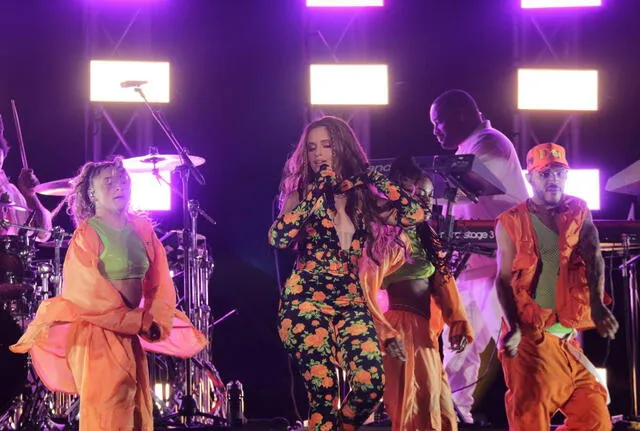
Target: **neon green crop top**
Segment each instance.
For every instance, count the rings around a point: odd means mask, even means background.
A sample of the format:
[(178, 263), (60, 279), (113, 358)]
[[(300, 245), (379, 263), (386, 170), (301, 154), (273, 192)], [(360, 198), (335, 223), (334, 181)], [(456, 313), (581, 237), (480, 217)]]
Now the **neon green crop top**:
[(422, 245), (416, 229), (413, 227), (411, 228), (405, 228), (404, 231), (409, 239), (412, 251), (411, 256), (412, 261), (406, 263), (396, 271), (385, 278), (383, 282), (383, 289), (389, 285), (404, 280), (427, 279), (435, 273), (435, 266), (429, 261), (425, 250)]
[(144, 278), (149, 266), (149, 262), (144, 245), (131, 226), (127, 224), (124, 228), (120, 229), (111, 227), (96, 217), (93, 217), (88, 220), (88, 224), (92, 226), (98, 234), (103, 244), (103, 250), (99, 257), (99, 271), (106, 278), (112, 280), (119, 280), (137, 278)]

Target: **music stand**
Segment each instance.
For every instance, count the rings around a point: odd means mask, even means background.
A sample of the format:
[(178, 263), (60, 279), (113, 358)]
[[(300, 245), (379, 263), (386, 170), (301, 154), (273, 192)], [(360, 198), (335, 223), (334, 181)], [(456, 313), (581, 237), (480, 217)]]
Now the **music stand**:
[(456, 155), (448, 155), (436, 156), (431, 160), (431, 166), (425, 166), (425, 170), (438, 175), (445, 181), (444, 197), (447, 202), (445, 225), (445, 239), (448, 244), (453, 236), (454, 218), (452, 216), (452, 206), (461, 192), (471, 202), (478, 203), (480, 196), (496, 195), (505, 193), (505, 188), (501, 181), (473, 154), (460, 154)]

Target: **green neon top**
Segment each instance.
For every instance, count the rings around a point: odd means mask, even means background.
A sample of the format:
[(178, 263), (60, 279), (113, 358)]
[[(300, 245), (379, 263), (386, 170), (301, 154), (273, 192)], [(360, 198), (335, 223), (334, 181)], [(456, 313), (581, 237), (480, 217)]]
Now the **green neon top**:
[(88, 224), (92, 226), (98, 234), (103, 244), (103, 250), (99, 257), (99, 271), (106, 278), (112, 280), (120, 280), (136, 278), (144, 278), (149, 266), (149, 260), (143, 243), (133, 229), (129, 224), (120, 229), (111, 227), (101, 220), (95, 217), (88, 219)]
[[(535, 292), (535, 300), (541, 307), (555, 309), (556, 307), (556, 293), (558, 276), (560, 268), (560, 252), (558, 244), (558, 234), (546, 226), (542, 222), (536, 215), (532, 214), (531, 216), (537, 239), (542, 267)], [(567, 334), (573, 331), (558, 322), (546, 329), (549, 332), (556, 334)]]
[(415, 227), (403, 229), (409, 239), (411, 247), (411, 261), (406, 263), (395, 272), (386, 277), (383, 282), (383, 289), (392, 284), (405, 280), (428, 279), (435, 271), (435, 266), (430, 262), (419, 238)]

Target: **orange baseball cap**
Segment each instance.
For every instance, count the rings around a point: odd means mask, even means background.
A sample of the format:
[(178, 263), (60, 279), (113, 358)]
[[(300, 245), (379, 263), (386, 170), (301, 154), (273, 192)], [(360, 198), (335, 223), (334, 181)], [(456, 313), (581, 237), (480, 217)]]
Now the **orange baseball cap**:
[(544, 143), (535, 146), (528, 151), (526, 160), (527, 162), (527, 170), (531, 172), (534, 171), (540, 171), (553, 165), (563, 166), (569, 169), (569, 165), (567, 161), (565, 149), (560, 145), (553, 143)]

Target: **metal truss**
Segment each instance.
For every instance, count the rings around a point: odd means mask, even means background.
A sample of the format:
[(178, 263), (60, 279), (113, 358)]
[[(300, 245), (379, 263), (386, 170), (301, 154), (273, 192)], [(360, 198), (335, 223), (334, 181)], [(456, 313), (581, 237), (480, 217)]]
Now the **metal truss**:
[[(134, 60), (150, 58), (151, 53), (151, 25), (150, 4), (137, 7), (128, 14), (121, 9), (114, 11), (111, 5), (101, 2), (87, 1), (84, 16), (85, 58), (87, 65), (91, 59), (112, 60)], [(85, 159), (95, 161), (105, 159), (117, 154), (127, 157), (137, 156), (147, 152), (153, 144), (152, 118), (142, 104), (125, 104), (111, 105), (87, 101), (85, 109)]]
[[(514, 22), (514, 68), (538, 67), (563, 68), (579, 68), (584, 66), (579, 63), (580, 59), (581, 18), (578, 13), (572, 14), (563, 13), (555, 16), (539, 14), (518, 10)], [(516, 111), (514, 118), (514, 141), (519, 157), (524, 161), (528, 149), (542, 142), (555, 142), (565, 147), (570, 154), (578, 155), (580, 147), (580, 114), (575, 113), (522, 111)]]
[[(345, 10), (338, 14), (334, 11), (327, 11), (320, 8), (305, 8), (304, 17), (304, 54), (305, 66), (315, 63), (368, 63), (372, 61), (367, 56), (368, 27), (366, 13), (363, 9)], [(305, 110), (305, 121), (310, 122), (324, 115), (332, 115), (342, 118), (350, 124), (367, 154), (370, 154), (370, 109), (355, 107), (322, 107), (312, 106), (309, 100)]]

